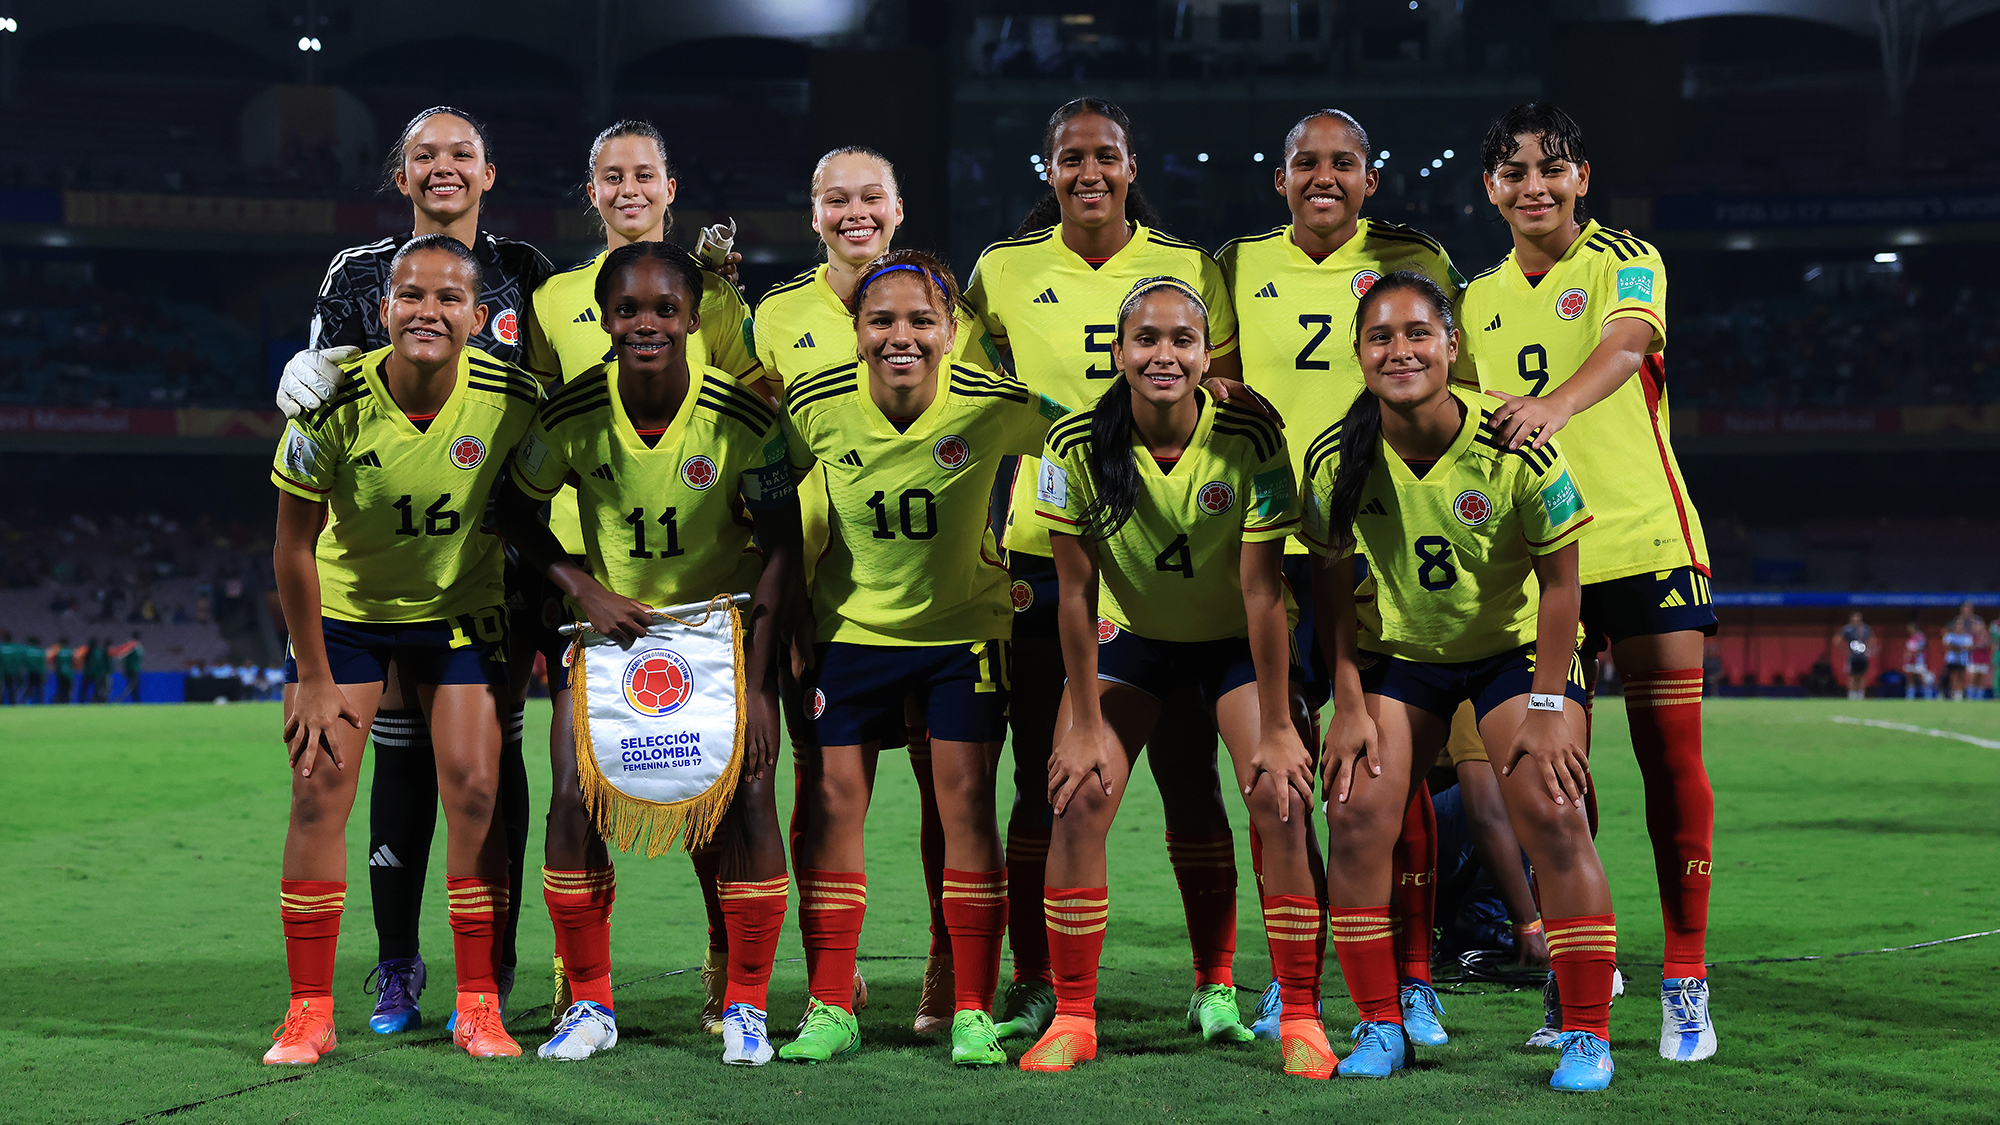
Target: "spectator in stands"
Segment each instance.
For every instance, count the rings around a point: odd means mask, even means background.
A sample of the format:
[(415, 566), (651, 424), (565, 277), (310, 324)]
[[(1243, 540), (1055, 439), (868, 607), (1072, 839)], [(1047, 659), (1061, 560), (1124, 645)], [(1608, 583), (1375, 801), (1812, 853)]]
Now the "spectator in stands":
[(1958, 613), (1945, 627), (1942, 637), (1945, 651), (1944, 662), (1949, 699), (1962, 700), (1967, 697), (1967, 688), (1971, 678), (1972, 650), (1979, 639), (1987, 634), (1987, 625), (1974, 611), (1972, 602), (1963, 602)]
[(1846, 668), (1848, 700), (1858, 700), (1865, 698), (1866, 681), (1872, 660), (1879, 650), (1879, 641), (1870, 627), (1866, 625), (1861, 610), (1851, 612), (1848, 622), (1831, 641), (1836, 652), (1835, 663)]

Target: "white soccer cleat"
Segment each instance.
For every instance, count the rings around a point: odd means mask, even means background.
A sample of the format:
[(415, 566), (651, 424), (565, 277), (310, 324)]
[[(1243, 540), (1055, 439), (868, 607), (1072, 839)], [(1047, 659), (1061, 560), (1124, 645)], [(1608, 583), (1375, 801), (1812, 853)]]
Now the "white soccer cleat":
[(565, 1013), (552, 1038), (537, 1050), (541, 1058), (563, 1061), (576, 1061), (588, 1058), (595, 1053), (615, 1046), (618, 1037), (615, 1016), (612, 1011), (590, 1001), (579, 1001), (572, 1004)]
[(1674, 1061), (1698, 1061), (1713, 1056), (1717, 1049), (1717, 1037), (1709, 1010), (1707, 980), (1700, 978), (1671, 978), (1663, 981), (1661, 995), (1663, 1014), (1659, 1051), (1662, 1058)]
[(766, 1026), (767, 1013), (746, 1003), (729, 1005), (724, 1014), (721, 1032), (724, 1046), (722, 1061), (726, 1064), (744, 1066), (762, 1066), (772, 1060), (774, 1049), (768, 1037)]

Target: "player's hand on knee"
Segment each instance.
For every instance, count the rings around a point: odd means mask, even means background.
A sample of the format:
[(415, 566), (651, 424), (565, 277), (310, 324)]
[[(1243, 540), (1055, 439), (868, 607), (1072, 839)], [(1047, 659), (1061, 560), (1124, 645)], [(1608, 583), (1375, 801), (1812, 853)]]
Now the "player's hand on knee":
[(1048, 797), (1055, 816), (1062, 816), (1075, 796), (1086, 783), (1100, 785), (1106, 797), (1111, 795), (1112, 787), (1108, 779), (1113, 754), (1122, 754), (1122, 749), (1108, 723), (1100, 723), (1093, 725), (1075, 724), (1057, 741), (1050, 755), (1048, 771)]
[(1347, 803), (1357, 772), (1365, 768), (1371, 776), (1381, 776), (1378, 748), (1379, 732), (1372, 718), (1361, 707), (1337, 711), (1327, 730), (1322, 758), (1325, 791), (1331, 799), (1343, 804)]
[(1502, 776), (1509, 776), (1525, 757), (1532, 760), (1550, 798), (1557, 805), (1579, 805), (1589, 786), (1587, 758), (1583, 749), (1572, 737), (1562, 712), (1532, 710), (1527, 713), (1508, 750), (1501, 770)]
[(361, 354), (361, 349), (349, 345), (326, 349), (306, 349), (295, 354), (285, 365), (275, 397), (276, 405), (288, 419), (316, 410), (323, 406), (346, 381), (346, 375), (338, 365)]
[(1268, 774), (1278, 786), (1277, 796), (1281, 821), (1289, 821), (1294, 796), (1303, 808), (1310, 808), (1313, 784), (1313, 770), (1310, 755), (1292, 727), (1287, 722), (1264, 729), (1249, 764), (1252, 772), (1250, 784), (1243, 786), (1243, 794), (1248, 797), (1262, 775)]
[(337, 724), (344, 721), (352, 729), (361, 730), (361, 715), (347, 702), (344, 692), (329, 680), (323, 683), (301, 683), (283, 731), (291, 767), (300, 770), (300, 777), (310, 777), (319, 754), (324, 753), (340, 771), (346, 764), (339, 748)]

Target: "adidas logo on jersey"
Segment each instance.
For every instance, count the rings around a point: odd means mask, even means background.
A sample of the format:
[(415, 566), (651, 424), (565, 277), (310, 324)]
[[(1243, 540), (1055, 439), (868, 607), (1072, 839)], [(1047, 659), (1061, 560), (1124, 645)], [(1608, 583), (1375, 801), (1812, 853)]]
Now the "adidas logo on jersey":
[(590, 473), (592, 477), (609, 482), (615, 482), (614, 476), (611, 468), (608, 463), (604, 463)]
[(792, 346), (796, 349), (817, 347), (809, 331)]
[(1496, 314), (1492, 321), (1486, 325), (1483, 331), (1492, 331), (1501, 328), (1501, 319), (1500, 315)]
[(381, 463), (375, 451), (368, 450), (354, 460), (356, 467), (381, 467)]
[(573, 323), (593, 323), (598, 320), (595, 309), (586, 309), (585, 311), (573, 319)]
[(1032, 299), (1032, 303), (1059, 303), (1052, 287), (1046, 289), (1040, 294)]
[(1255, 292), (1254, 296), (1262, 298), (1264, 297), (1273, 298), (1279, 297), (1274, 282), (1270, 282), (1260, 289)]
[(1363, 515), (1388, 515), (1387, 510), (1379, 498), (1373, 498), (1363, 507), (1358, 514)]
[(852, 449), (839, 459), (839, 463), (855, 467), (862, 467), (862, 461), (857, 450)]
[(1670, 591), (1666, 598), (1659, 603), (1659, 608), (1666, 609), (1686, 606), (1688, 603), (1679, 590)]

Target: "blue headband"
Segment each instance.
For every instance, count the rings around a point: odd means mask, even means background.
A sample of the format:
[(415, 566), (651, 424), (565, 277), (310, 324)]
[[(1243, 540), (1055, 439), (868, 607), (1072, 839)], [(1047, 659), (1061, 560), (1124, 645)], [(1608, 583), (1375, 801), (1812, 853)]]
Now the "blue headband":
[(863, 292), (875, 280), (889, 272), (904, 271), (917, 272), (929, 278), (938, 287), (939, 291), (949, 296), (950, 289), (939, 275), (922, 267), (912, 264), (897, 264), (877, 269), (866, 276), (857, 288), (855, 298), (857, 305)]

